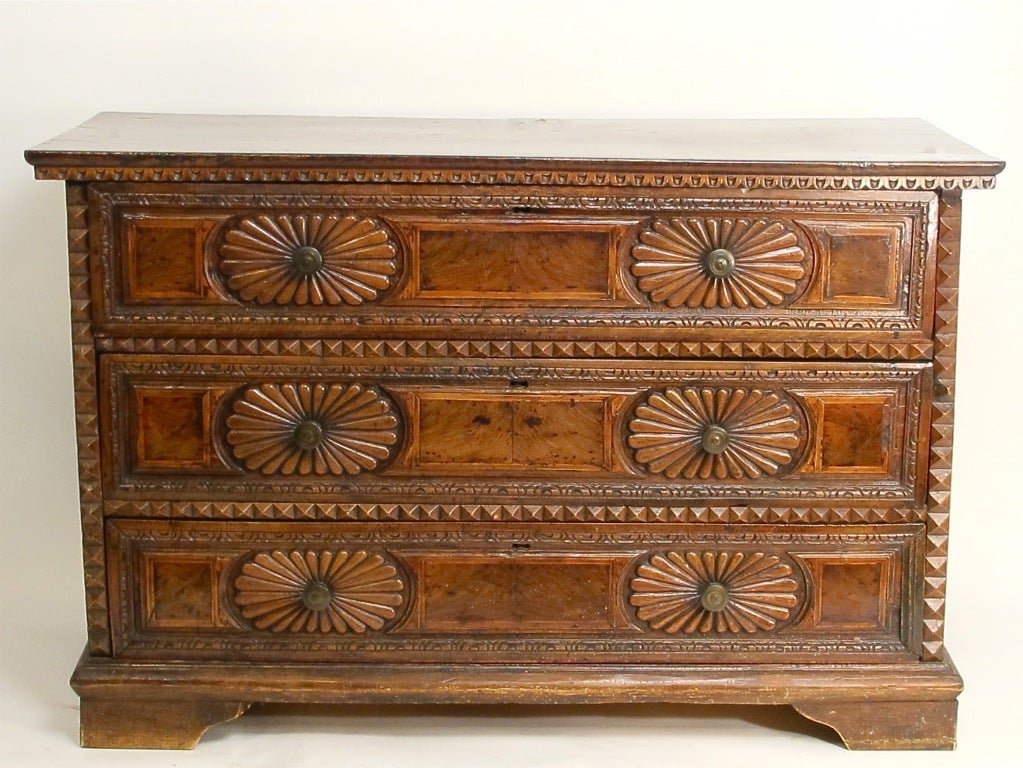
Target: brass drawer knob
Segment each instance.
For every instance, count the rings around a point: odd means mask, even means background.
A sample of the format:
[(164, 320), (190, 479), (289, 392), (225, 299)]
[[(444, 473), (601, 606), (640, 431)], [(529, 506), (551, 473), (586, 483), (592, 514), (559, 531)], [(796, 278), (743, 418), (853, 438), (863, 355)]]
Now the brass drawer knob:
[(293, 251), (291, 255), (291, 260), (293, 265), (296, 270), (306, 275), (313, 274), (320, 270), (323, 265), (323, 257), (321, 253), (317, 248), (310, 246), (301, 246)]
[(717, 248), (708, 253), (705, 260), (705, 264), (708, 271), (712, 276), (719, 278), (726, 278), (731, 276), (735, 270), (735, 257), (729, 250), (722, 248)]
[(330, 587), (322, 581), (312, 581), (304, 589), (301, 598), (303, 604), (311, 611), (319, 611), (323, 610), (329, 606), (333, 596)]
[(292, 440), (296, 447), (302, 450), (311, 450), (319, 446), (323, 439), (323, 427), (317, 420), (307, 420), (298, 424), (295, 428)]
[(728, 589), (721, 583), (714, 582), (705, 586), (700, 596), (700, 601), (703, 608), (710, 612), (719, 612), (725, 609), (728, 602), (729, 596)]
[(711, 425), (704, 430), (701, 440), (701, 446), (705, 452), (715, 455), (722, 453), (728, 447), (729, 437), (727, 430), (718, 425)]

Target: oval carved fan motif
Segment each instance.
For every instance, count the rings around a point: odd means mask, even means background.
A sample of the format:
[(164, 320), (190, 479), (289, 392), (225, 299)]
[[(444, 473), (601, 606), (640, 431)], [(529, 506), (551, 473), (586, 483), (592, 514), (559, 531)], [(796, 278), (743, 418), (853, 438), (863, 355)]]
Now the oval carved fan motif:
[(788, 395), (779, 391), (722, 387), (667, 388), (653, 392), (637, 408), (629, 423), (627, 443), (632, 449), (635, 460), (650, 472), (671, 478), (700, 479), (754, 479), (778, 474), (787, 469), (801, 456), (806, 437), (801, 411)]
[(790, 619), (799, 601), (799, 585), (793, 576), (793, 567), (775, 554), (734, 552), (669, 552), (651, 556), (638, 566), (635, 577), (630, 581), (630, 604), (635, 607), (637, 618), (653, 629), (671, 634), (740, 633), (751, 634), (771, 630)]
[(235, 402), (227, 419), (226, 439), (235, 457), (249, 469), (263, 474), (304, 475), (351, 475), (373, 470), (391, 457), (399, 440), (400, 424), (396, 409), (390, 401), (374, 388), (356, 384), (312, 384), (276, 383), (250, 387)]
[(235, 602), (241, 613), (259, 629), (282, 633), (364, 633), (370, 630), (379, 630), (398, 616), (398, 610), (405, 602), (405, 585), (394, 562), (384, 554), (361, 551), (275, 551), (258, 553), (243, 565), (235, 583)]
[(672, 307), (739, 308), (764, 308), (785, 303), (795, 297), (810, 269), (810, 256), (793, 230), (778, 221), (736, 218), (693, 217), (687, 218), (656, 219), (640, 234), (632, 252), (631, 272), (637, 278), (639, 287), (654, 302)]
[(226, 232), (220, 250), (220, 270), (225, 275), (227, 286), (242, 299), (260, 304), (301, 305), (357, 305), (374, 300), (391, 286), (398, 269), (399, 249), (393, 234), (376, 219), (349, 215), (296, 214), (272, 216), (265, 215), (241, 219)]

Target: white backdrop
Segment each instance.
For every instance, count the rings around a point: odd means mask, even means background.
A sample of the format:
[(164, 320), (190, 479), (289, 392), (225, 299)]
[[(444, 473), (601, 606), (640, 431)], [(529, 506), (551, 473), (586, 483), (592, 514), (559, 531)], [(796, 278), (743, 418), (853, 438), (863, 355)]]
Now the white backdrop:
[[(327, 761), (379, 766), (600, 766), (715, 759), (813, 759), (817, 765), (975, 765), (1006, 756), (1017, 733), (1014, 697), (1023, 686), (1016, 648), (1021, 628), (1019, 509), (1011, 484), (1022, 464), (1018, 351), (1023, 260), (1017, 227), (1022, 206), (1023, 2), (989, 0), (681, 2), (533, 2), (302, 2), (0, 3), (0, 468), (0, 641), (0, 765), (314, 765)], [(846, 755), (785, 710), (659, 707), (547, 710), (339, 709), (251, 716), (210, 732), (195, 754), (109, 753), (76, 749), (76, 699), (65, 682), (85, 640), (78, 540), (62, 185), (33, 181), (21, 151), (103, 110), (359, 115), (570, 117), (736, 117), (919, 116), (1010, 164), (994, 192), (969, 192), (965, 199), (955, 474), (947, 639), (968, 687), (961, 699), (959, 751), (952, 755)]]

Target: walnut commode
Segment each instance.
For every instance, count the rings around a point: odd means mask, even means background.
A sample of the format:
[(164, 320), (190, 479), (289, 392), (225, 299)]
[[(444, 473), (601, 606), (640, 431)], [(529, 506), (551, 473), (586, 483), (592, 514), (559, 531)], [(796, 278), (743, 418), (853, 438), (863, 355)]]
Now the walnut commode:
[(951, 458), (954, 357), (961, 190), (991, 187), (1002, 164), (918, 121), (462, 121), (103, 114), (26, 154), (38, 177), (66, 182), (81, 504), (89, 642), (75, 675), (84, 746), (189, 747), (213, 724), (238, 716), (251, 702), (690, 702), (786, 704), (834, 729), (853, 748), (950, 748), (961, 682), (942, 645)]

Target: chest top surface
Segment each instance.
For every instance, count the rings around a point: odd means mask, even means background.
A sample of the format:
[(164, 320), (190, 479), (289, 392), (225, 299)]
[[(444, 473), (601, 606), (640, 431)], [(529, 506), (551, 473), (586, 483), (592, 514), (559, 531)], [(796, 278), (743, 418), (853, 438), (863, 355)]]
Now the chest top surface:
[(646, 167), (689, 172), (743, 171), (786, 174), (897, 175), (960, 177), (990, 177), (1000, 171), (1004, 164), (918, 119), (674, 120), (415, 119), (411, 118), (185, 115), (110, 112), (98, 114), (81, 125), (25, 152), (41, 178), (78, 178), (91, 168), (94, 179), (98, 168), (327, 167), (367, 165), (384, 168), (423, 165), (494, 169)]

